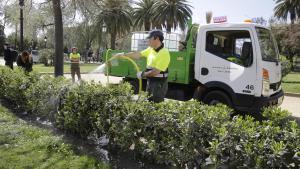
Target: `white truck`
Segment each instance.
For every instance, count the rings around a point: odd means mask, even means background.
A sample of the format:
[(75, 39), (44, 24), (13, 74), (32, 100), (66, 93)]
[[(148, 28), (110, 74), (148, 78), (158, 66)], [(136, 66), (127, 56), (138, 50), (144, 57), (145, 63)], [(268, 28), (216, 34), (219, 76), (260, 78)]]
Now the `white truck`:
[[(175, 51), (170, 49), (171, 59), (168, 76), (169, 88), (167, 96), (169, 98), (180, 100), (197, 99), (205, 103), (210, 104), (223, 103), (239, 111), (254, 112), (259, 112), (262, 107), (281, 104), (283, 100), (283, 92), (281, 86), (281, 66), (276, 42), (270, 30), (263, 26), (252, 23), (222, 23), (218, 24), (211, 24), (198, 27), (190, 24), (185, 41), (180, 43), (186, 45)], [(110, 75), (124, 77), (124, 80), (130, 82), (136, 91), (138, 88), (138, 82), (136, 78), (136, 71), (128, 61), (120, 60), (109, 69)], [(142, 70), (145, 68), (145, 60), (137, 61)], [(109, 56), (122, 51), (116, 50), (111, 52)], [(147, 84), (144, 79), (144, 85)]]

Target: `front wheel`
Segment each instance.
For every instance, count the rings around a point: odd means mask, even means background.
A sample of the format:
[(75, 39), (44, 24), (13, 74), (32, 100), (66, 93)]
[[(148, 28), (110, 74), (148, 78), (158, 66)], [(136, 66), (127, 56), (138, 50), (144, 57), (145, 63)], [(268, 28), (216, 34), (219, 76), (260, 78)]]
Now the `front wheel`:
[(225, 93), (221, 91), (217, 91), (219, 90), (215, 91), (212, 91), (208, 93), (204, 96), (203, 101), (206, 104), (211, 105), (215, 105), (221, 103), (226, 105), (230, 107), (232, 107), (232, 103), (230, 97)]

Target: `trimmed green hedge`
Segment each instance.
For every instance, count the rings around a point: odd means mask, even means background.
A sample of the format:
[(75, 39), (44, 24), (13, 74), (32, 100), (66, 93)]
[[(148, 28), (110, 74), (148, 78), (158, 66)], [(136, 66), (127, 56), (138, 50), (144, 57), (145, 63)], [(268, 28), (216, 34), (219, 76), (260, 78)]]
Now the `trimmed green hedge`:
[(73, 84), (63, 78), (58, 79), (45, 76), (40, 77), (33, 73), (26, 76), (22, 71), (11, 71), (6, 68), (0, 68), (0, 85), (1, 89), (0, 96), (1, 100), (10, 100), (19, 107), (25, 108), (30, 113), (52, 120), (58, 128), (68, 131), (82, 138), (98, 138), (105, 136), (109, 138), (109, 145), (116, 147), (123, 151), (132, 151), (146, 159), (155, 163), (164, 164), (177, 168), (296, 168), (300, 168), (300, 130), (296, 122), (289, 119), (289, 113), (278, 108), (269, 108), (264, 111), (264, 115), (268, 120), (259, 122), (250, 117), (235, 117), (231, 119), (229, 115), (232, 110), (222, 105), (208, 106), (193, 100), (185, 102), (169, 101), (157, 104), (150, 102), (143, 96), (137, 100), (133, 99), (129, 84), (105, 87), (95, 83), (82, 82), (78, 84)]

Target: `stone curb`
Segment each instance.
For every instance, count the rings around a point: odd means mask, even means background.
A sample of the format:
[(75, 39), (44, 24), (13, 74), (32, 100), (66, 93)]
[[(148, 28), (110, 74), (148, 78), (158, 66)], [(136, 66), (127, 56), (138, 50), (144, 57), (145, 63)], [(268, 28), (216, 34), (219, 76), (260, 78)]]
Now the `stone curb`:
[(296, 97), (300, 97), (300, 93), (286, 93), (285, 91), (284, 95), (287, 96)]

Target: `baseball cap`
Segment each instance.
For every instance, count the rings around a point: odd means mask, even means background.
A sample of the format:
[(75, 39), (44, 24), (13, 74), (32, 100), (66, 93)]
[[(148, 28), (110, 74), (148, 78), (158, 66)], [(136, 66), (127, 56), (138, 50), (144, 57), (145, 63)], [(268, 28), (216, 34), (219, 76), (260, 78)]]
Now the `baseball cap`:
[(148, 39), (152, 38), (153, 37), (157, 37), (161, 40), (159, 41), (162, 41), (164, 40), (164, 36), (162, 31), (160, 30), (152, 30), (149, 34), (147, 38)]

